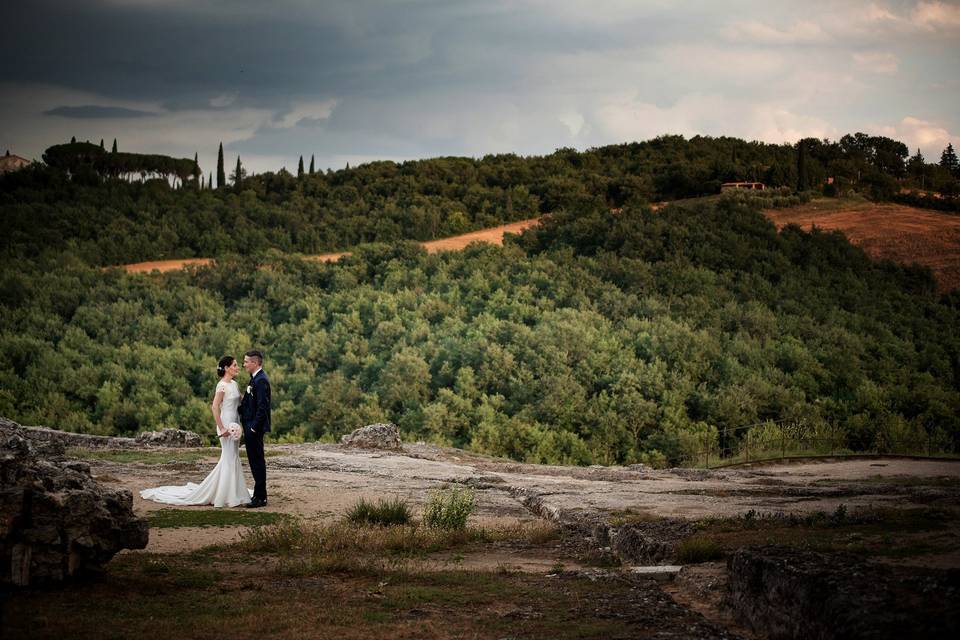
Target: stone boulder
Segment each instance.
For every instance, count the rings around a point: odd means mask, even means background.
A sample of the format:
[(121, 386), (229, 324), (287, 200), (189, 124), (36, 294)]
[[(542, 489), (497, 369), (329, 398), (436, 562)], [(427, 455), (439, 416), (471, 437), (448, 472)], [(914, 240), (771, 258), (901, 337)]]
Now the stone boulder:
[(736, 617), (762, 636), (774, 639), (789, 638), (860, 638), (883, 639), (920, 638), (960, 638), (960, 571), (888, 565), (869, 562), (851, 554), (827, 554), (771, 545), (740, 549), (730, 556), (727, 563), (729, 576), (727, 602)]
[(151, 446), (180, 447), (186, 448), (203, 446), (201, 438), (198, 434), (189, 431), (177, 429), (166, 429), (159, 431), (153, 431), (140, 433), (135, 439), (137, 444)]
[(401, 450), (402, 446), (397, 426), (391, 423), (378, 423), (359, 428), (341, 438), (342, 446), (371, 449)]
[(661, 520), (610, 527), (607, 534), (612, 551), (623, 562), (629, 564), (668, 564), (675, 561), (677, 545), (696, 530), (694, 524), (688, 521), (679, 519), (661, 519)]
[(0, 423), (0, 584), (25, 585), (58, 582), (100, 567), (107, 562), (121, 549), (145, 549), (149, 533), (147, 520), (133, 514), (133, 495), (128, 491), (101, 487), (92, 477), (88, 463), (60, 458), (48, 449), (42, 454), (35, 449), (23, 428), (7, 419)]

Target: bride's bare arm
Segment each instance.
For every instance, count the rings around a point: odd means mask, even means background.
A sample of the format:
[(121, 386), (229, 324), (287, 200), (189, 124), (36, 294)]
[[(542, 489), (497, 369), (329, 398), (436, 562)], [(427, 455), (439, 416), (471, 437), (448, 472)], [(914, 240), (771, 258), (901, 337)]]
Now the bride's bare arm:
[(227, 430), (221, 419), (220, 414), (221, 407), (225, 394), (223, 390), (217, 390), (214, 396), (211, 408), (212, 413), (217, 426), (217, 433), (219, 437), (225, 434)]

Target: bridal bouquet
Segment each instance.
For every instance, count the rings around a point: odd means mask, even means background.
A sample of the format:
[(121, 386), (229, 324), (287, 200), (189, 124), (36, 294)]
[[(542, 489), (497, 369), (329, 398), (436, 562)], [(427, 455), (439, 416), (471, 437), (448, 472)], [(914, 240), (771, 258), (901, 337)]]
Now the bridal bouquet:
[(243, 431), (242, 426), (235, 422), (231, 422), (227, 427), (227, 434), (231, 439), (238, 440), (241, 438)]

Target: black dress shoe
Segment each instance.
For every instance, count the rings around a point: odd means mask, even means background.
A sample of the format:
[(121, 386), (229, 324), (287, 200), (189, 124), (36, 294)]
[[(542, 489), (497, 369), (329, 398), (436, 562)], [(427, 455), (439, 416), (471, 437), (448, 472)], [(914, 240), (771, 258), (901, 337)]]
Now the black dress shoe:
[(247, 508), (254, 508), (265, 507), (267, 503), (266, 500), (253, 499), (249, 503), (244, 506)]

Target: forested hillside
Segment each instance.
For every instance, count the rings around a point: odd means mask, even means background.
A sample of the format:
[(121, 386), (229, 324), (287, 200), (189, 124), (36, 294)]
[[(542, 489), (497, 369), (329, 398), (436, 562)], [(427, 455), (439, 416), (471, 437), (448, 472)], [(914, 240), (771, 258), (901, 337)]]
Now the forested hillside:
[(663, 136), (650, 141), (608, 146), (584, 151), (563, 148), (548, 156), (495, 155), (478, 159), (449, 157), (399, 163), (375, 162), (349, 169), (293, 175), (285, 171), (246, 177), (241, 165), (231, 184), (212, 190), (193, 160), (106, 151), (95, 144), (74, 142), (49, 148), (45, 156), (49, 164), (0, 176), (0, 203), (4, 232), (0, 241), (0, 258), (9, 261), (69, 253), (94, 266), (173, 258), (256, 253), (271, 249), (309, 253), (346, 249), (362, 242), (435, 239), (556, 211), (579, 199), (592, 198), (614, 208), (718, 193), (722, 181), (762, 181), (771, 187), (843, 193), (852, 190), (887, 199), (903, 186), (916, 185), (954, 193), (960, 172), (945, 159), (943, 166), (926, 163), (919, 154), (908, 159), (907, 147), (894, 140), (857, 133), (834, 142), (806, 139), (795, 145), (773, 145), (730, 138)]
[[(401, 196), (399, 188), (378, 196), (377, 184), (404, 184), (404, 166), (382, 163), (306, 180), (272, 177), (283, 189), (266, 188), (270, 181), (236, 195), (118, 184), (83, 187), (57, 182), (44, 191), (27, 176), (16, 188), (36, 190), (29, 200), (5, 188), (6, 207), (35, 207), (36, 219), (72, 206), (80, 228), (94, 218), (122, 220), (135, 244), (98, 260), (98, 235), (65, 242), (73, 251), (55, 254), (38, 246), (72, 237), (72, 226), (49, 224), (4, 246), (16, 256), (33, 250), (33, 260), (6, 258), (0, 289), (0, 415), (70, 430), (122, 434), (168, 426), (211, 432), (209, 410), (217, 358), (256, 346), (265, 350), (274, 388), (274, 427), (277, 438), (332, 439), (364, 423), (388, 419), (400, 425), (406, 439), (425, 439), (530, 461), (572, 463), (679, 463), (723, 428), (790, 416), (841, 427), (850, 450), (886, 448), (908, 436), (930, 436), (938, 449), (955, 450), (960, 434), (960, 305), (956, 294), (938, 299), (929, 271), (873, 262), (838, 235), (777, 229), (754, 208), (737, 197), (654, 212), (625, 198), (615, 213), (607, 186), (591, 197), (587, 178), (567, 186), (579, 195), (555, 199), (515, 178), (521, 159), (501, 158), (503, 175), (490, 184), (471, 160), (424, 161), (437, 171), (429, 189), (412, 189), (410, 199), (437, 204), (438, 234), (455, 216), (439, 217), (447, 202), (457, 203), (467, 227), (552, 209), (543, 229), (528, 231), (504, 247), (476, 246), (463, 252), (429, 255), (410, 241), (366, 245), (337, 264), (307, 263), (275, 251), (252, 258), (225, 258), (215, 267), (161, 276), (135, 276), (90, 265), (159, 256), (139, 225), (96, 201), (96, 194), (114, 193), (122, 209), (183, 207), (182, 229), (170, 231), (157, 214), (154, 240), (171, 252), (188, 240), (196, 253), (250, 250), (210, 221), (244, 210), (272, 247), (306, 250), (348, 244), (344, 238), (389, 240), (430, 234), (412, 214), (370, 208)], [(323, 226), (270, 217), (280, 212), (324, 211), (315, 203), (337, 201), (346, 213)], [(205, 214), (183, 203), (209, 203), (218, 213)], [(570, 174), (543, 177), (549, 184), (566, 184)], [(570, 163), (560, 153), (542, 162)], [(252, 227), (238, 238), (257, 238)]]

